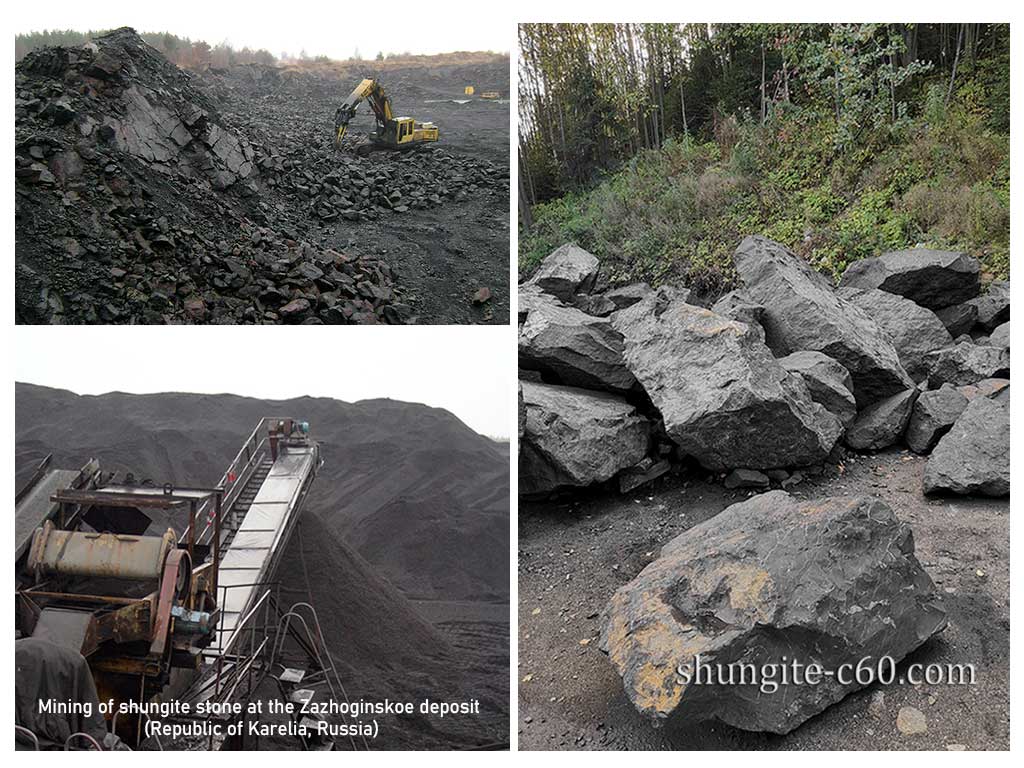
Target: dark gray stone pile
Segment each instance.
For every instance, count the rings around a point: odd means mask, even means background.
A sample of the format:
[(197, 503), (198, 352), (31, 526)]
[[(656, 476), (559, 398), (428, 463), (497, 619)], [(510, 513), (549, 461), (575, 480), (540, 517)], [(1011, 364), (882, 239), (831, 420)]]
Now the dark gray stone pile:
[[(697, 658), (718, 670), (737, 662), (758, 669), (794, 660), (830, 671), (869, 658), (899, 661), (946, 627), (946, 616), (932, 582), (915, 557), (912, 532), (883, 501), (870, 496), (800, 500), (783, 491), (816, 467), (842, 461), (844, 451), (873, 452), (903, 443), (928, 458), (922, 492), (1003, 495), (1009, 494), (1009, 362), (1008, 291), (998, 285), (979, 297), (979, 266), (970, 256), (922, 250), (888, 254), (851, 267), (838, 289), (782, 244), (751, 236), (736, 249), (736, 269), (741, 285), (706, 309), (685, 288), (636, 286), (604, 291), (597, 259), (575, 246), (557, 249), (521, 289), (519, 359), (521, 382), (519, 488), (524, 495), (603, 484), (622, 493), (695, 465), (718, 476), (728, 490), (755, 495), (681, 534), (662, 549), (660, 557), (615, 593), (602, 615), (600, 640), (636, 709), (655, 719), (717, 720), (742, 729), (784, 734), (873, 680), (824, 676), (815, 684), (788, 683), (768, 694), (757, 682), (698, 681)], [(967, 335), (955, 343), (951, 329)]]
[(323, 227), (334, 220), (356, 222), (449, 204), (475, 196), (508, 193), (508, 168), (440, 149), (416, 154), (385, 152), (362, 158), (332, 150), (328, 125), (316, 115), (281, 114), (277, 120), (263, 121), (254, 110), (265, 98), (230, 101), (204, 77), (175, 67), (131, 30), (124, 27), (81, 47), (38, 49), (17, 63), (15, 77), (16, 321), (30, 323), (402, 323), (413, 313), (395, 292), (392, 270), (378, 253), (342, 252), (324, 245)]
[[(980, 295), (979, 264), (968, 255), (918, 249), (888, 254), (851, 265), (837, 287), (788, 248), (762, 237), (747, 237), (736, 250), (735, 263), (740, 285), (707, 308), (699, 305), (685, 288), (641, 284), (606, 289), (597, 258), (572, 243), (555, 250), (520, 288), (519, 366), (523, 377), (550, 387), (569, 387), (614, 394), (650, 423), (649, 443), (641, 461), (607, 463), (631, 478), (617, 487), (631, 489), (665, 474), (664, 466), (681, 471), (687, 463), (720, 475), (729, 488), (785, 487), (796, 470), (840, 461), (843, 449), (869, 453), (903, 443), (921, 455), (939, 449), (925, 489), (930, 493), (1002, 493), (1004, 434), (988, 404), (985, 425), (968, 438), (955, 424), (967, 416), (967, 403), (979, 396), (1008, 410), (1009, 338), (1007, 283), (996, 283)], [(527, 424), (522, 445), (532, 451), (520, 468), (521, 491), (551, 490), (554, 471), (542, 471), (535, 446), (543, 436)], [(947, 466), (954, 458), (972, 469), (969, 477), (958, 477)], [(608, 440), (603, 450), (618, 452), (616, 441)], [(955, 342), (950, 329), (969, 332)], [(588, 454), (601, 449), (598, 441), (587, 445)], [(564, 485), (579, 486), (582, 473)], [(544, 481), (531, 482), (530, 474), (539, 472)]]

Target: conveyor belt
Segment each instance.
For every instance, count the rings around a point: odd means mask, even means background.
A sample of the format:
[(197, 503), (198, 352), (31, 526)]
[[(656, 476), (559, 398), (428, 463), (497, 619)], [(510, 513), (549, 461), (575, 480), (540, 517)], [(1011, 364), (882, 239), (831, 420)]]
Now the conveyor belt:
[(300, 505), (317, 467), (318, 459), (316, 444), (298, 446), (290, 445), (272, 463), (268, 456), (261, 459), (230, 511), (230, 519), (239, 520), (225, 531), (218, 575), (218, 603), (222, 611), (218, 641), (211, 647), (209, 652), (226, 653), (230, 650), (238, 624), (260, 592), (259, 584), (271, 580), (296, 522)]
[(57, 491), (70, 488), (83, 472), (74, 470), (50, 469), (35, 482), (16, 503), (15, 516), (15, 562), (28, 547), (35, 531), (39, 527), (56, 512), (58, 505), (50, 500), (51, 495)]

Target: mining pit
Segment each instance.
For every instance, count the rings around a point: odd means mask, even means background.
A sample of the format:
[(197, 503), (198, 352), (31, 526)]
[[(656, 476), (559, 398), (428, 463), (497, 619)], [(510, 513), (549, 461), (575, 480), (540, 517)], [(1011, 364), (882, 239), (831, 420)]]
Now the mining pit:
[[(467, 63), (426, 64), (371, 72), (357, 65), (285, 66), (246, 65), (195, 72), (178, 68), (126, 27), (77, 48), (40, 48), (16, 63), (16, 181), (16, 322), (21, 323), (215, 324), (236, 323), (360, 323), (507, 324), (509, 313), (509, 100), (461, 97), (467, 84), (508, 94), (509, 59), (499, 55), (468, 55)], [(379, 76), (398, 111), (439, 125), (439, 142), (410, 150), (358, 153), (374, 123), (366, 108), (356, 115), (340, 150), (334, 147), (334, 112), (355, 84), (369, 76)]]

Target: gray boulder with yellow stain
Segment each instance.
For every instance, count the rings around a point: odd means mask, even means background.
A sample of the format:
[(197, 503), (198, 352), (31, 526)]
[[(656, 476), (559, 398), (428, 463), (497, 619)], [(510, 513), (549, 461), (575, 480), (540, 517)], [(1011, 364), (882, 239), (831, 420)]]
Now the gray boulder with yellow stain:
[[(729, 665), (743, 664), (762, 669), (798, 660), (805, 669), (812, 663), (832, 672), (867, 657), (900, 660), (947, 625), (932, 582), (915, 557), (912, 532), (881, 499), (867, 496), (801, 501), (782, 491), (771, 491), (734, 505), (672, 540), (662, 549), (660, 557), (615, 593), (602, 615), (600, 645), (622, 678), (627, 696), (640, 712), (655, 719), (717, 720), (744, 730), (785, 734), (867, 683), (824, 676), (815, 684), (782, 683), (776, 670), (777, 689), (766, 693), (767, 677), (739, 684), (738, 667), (732, 666), (734, 684), (728, 684)], [(704, 666), (698, 680), (697, 656)]]

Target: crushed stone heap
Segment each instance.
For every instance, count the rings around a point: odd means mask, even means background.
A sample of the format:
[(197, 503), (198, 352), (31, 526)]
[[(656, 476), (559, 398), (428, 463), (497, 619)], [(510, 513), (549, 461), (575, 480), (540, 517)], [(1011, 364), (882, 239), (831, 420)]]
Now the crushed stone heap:
[(332, 151), (328, 127), (314, 115), (298, 130), (284, 133), (264, 131), (269, 121), (245, 113), (261, 106), (251, 99), (233, 105), (216, 79), (176, 68), (131, 29), (121, 28), (80, 47), (42, 49), (29, 54), (16, 65), (16, 320), (25, 323), (402, 323), (413, 313), (396, 293), (391, 267), (378, 256), (352, 253), (340, 251), (322, 229), (330, 220), (359, 221), (440, 205), (476, 194), (508, 194), (508, 169), (443, 151), (418, 154), (378, 153), (363, 159)]

